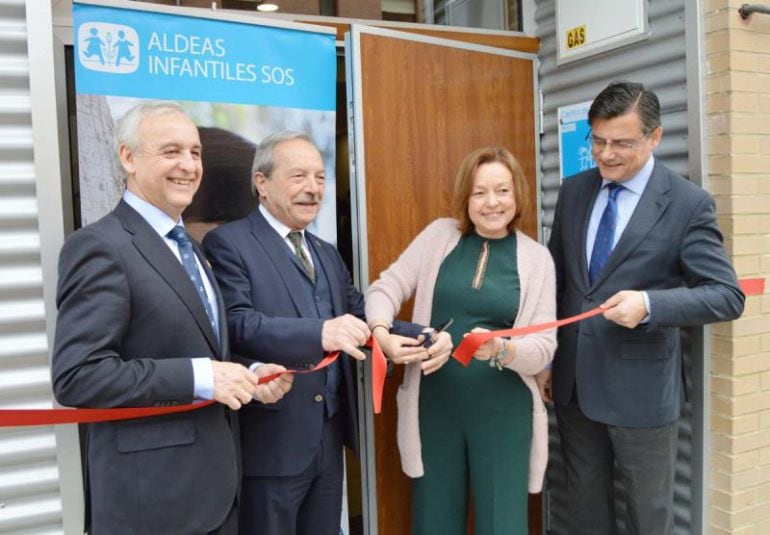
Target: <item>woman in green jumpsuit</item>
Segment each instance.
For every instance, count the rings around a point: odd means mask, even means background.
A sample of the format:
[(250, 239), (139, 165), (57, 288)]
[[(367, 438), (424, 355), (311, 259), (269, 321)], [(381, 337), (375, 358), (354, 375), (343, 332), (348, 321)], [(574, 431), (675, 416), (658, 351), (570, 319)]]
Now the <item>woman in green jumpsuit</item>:
[[(506, 150), (487, 146), (468, 155), (462, 165), (455, 185), (455, 219), (438, 219), (426, 228), (392, 266), (371, 286), (367, 296), (367, 319), (382, 348), (394, 361), (408, 365), (399, 395), (399, 443), (404, 471), (413, 478), (413, 533), (423, 535), (466, 535), (469, 496), (473, 499), (475, 535), (523, 535), (527, 533), (527, 492), (539, 490), (547, 454), (543, 452), (544, 410), (534, 376), (550, 362), (556, 345), (553, 331), (514, 339), (493, 338), (478, 349), (468, 368), (448, 356), (445, 345), (457, 346), (465, 333), (481, 330), (498, 330), (552, 320), (555, 314), (555, 288), (552, 262), (546, 249), (515, 229), (527, 202), (526, 181), (515, 158)], [(454, 319), (446, 334), (442, 334), (427, 351), (421, 351), (413, 341), (390, 334), (387, 328), (400, 305), (415, 293), (414, 322), (435, 325)]]

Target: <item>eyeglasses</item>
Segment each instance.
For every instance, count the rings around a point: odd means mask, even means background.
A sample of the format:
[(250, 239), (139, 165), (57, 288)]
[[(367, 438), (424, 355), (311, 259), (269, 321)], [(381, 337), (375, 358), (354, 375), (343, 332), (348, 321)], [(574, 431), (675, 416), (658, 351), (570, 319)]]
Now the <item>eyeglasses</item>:
[(592, 146), (599, 151), (603, 151), (606, 147), (620, 151), (629, 151), (634, 149), (642, 140), (650, 135), (649, 133), (643, 134), (637, 139), (630, 139), (610, 140), (596, 136), (589, 131), (585, 139)]

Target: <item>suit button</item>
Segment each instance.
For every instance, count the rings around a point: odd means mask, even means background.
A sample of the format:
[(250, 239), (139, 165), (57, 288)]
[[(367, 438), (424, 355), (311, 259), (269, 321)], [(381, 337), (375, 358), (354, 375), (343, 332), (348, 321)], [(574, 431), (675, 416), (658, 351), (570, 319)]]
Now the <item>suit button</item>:
[(319, 403), (323, 401), (324, 399), (323, 395), (319, 394), (316, 394), (314, 397), (314, 401)]

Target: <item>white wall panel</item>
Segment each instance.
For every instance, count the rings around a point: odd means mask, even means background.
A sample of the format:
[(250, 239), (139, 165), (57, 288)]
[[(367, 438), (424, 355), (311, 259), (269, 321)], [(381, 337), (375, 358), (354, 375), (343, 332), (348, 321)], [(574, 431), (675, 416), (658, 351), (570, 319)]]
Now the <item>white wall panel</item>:
[[(0, 0), (0, 408), (50, 408), (52, 404), (40, 245), (27, 43), (26, 9), (24, 0)], [(63, 533), (63, 527), (55, 428), (41, 426), (28, 428), (0, 428), (0, 533)], [(44, 0), (31, 3), (46, 7)]]

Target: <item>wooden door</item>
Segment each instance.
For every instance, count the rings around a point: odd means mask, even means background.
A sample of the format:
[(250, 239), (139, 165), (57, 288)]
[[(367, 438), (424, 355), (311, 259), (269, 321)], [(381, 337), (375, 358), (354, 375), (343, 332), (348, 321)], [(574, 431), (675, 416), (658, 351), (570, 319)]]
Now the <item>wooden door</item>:
[[(531, 54), (353, 24), (346, 40), (348, 59), (348, 99), (353, 177), (351, 187), (354, 224), (354, 260), (357, 282), (364, 290), (405, 248), (421, 229), (435, 218), (449, 215), (452, 186), (458, 166), (466, 154), (481, 145), (494, 144), (509, 148), (521, 163), (531, 186), (530, 210), (522, 229), (537, 239), (536, 64), (535, 56)], [(396, 439), (396, 415), (395, 394), (404, 372), (399, 366), (387, 381), (382, 414), (372, 417), (370, 401), (362, 411), (364, 487), (367, 532), (385, 535), (410, 534), (411, 500), (409, 480), (401, 471)], [(535, 498), (534, 514), (539, 515), (539, 501)], [(410, 317), (411, 304), (401, 317)]]

